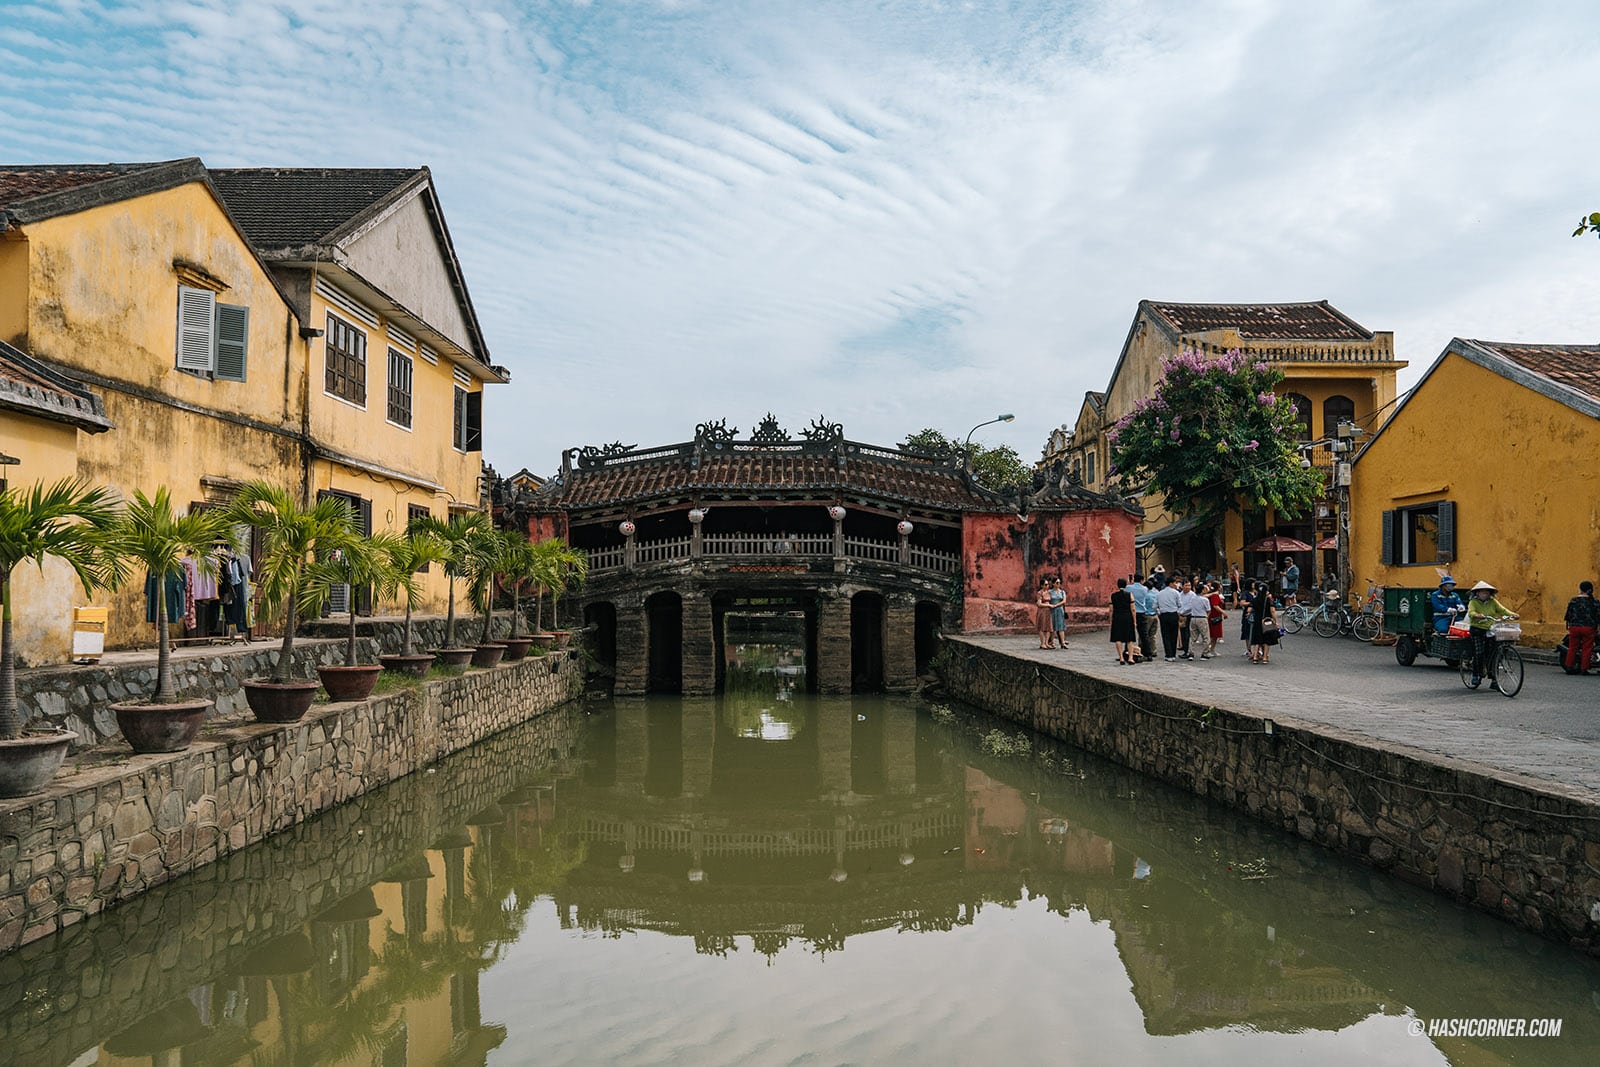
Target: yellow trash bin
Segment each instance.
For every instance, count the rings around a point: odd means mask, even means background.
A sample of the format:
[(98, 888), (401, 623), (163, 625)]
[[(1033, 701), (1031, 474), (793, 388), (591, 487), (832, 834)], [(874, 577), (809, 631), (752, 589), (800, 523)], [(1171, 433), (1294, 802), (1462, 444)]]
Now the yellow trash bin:
[(86, 663), (98, 663), (104, 652), (105, 638), (109, 610), (104, 607), (74, 607), (73, 612), (73, 639), (72, 654), (75, 662)]

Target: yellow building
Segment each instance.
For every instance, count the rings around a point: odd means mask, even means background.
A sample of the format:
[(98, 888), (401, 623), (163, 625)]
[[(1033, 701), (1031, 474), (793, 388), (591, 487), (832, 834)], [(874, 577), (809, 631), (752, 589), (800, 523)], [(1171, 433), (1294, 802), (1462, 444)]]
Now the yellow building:
[[(33, 359), (7, 343), (0, 341), (0, 488), (55, 482), (76, 477), (80, 440), (86, 435), (101, 434), (112, 427), (99, 397), (60, 370)], [(13, 572), (12, 594), (30, 610), (15, 612), (13, 637), (19, 661), (24, 664), (62, 661), (70, 654), (70, 625), (72, 605), (85, 602), (68, 565), (58, 560), (47, 560), (41, 569), (25, 564)]]
[[(1065, 450), (1086, 487), (1106, 492), (1113, 482), (1106, 431), (1154, 391), (1166, 361), (1186, 348), (1217, 356), (1235, 348), (1281, 367), (1285, 376), (1276, 391), (1292, 399), (1301, 415), (1300, 438), (1305, 444), (1331, 437), (1340, 419), (1366, 426), (1396, 398), (1396, 372), (1407, 364), (1395, 358), (1392, 332), (1370, 331), (1326, 302), (1259, 304), (1191, 304), (1141, 300), (1105, 391), (1087, 393)], [(1309, 516), (1277, 516), (1270, 509), (1228, 513), (1220, 527), (1168, 515), (1157, 498), (1142, 499), (1146, 511), (1140, 540), (1142, 567), (1224, 572), (1236, 562), (1252, 577), (1273, 565), (1269, 553), (1245, 553), (1243, 547), (1273, 533), (1314, 545), (1335, 535), (1338, 508), (1331, 488), (1329, 496)], [(1297, 553), (1303, 584), (1334, 565), (1332, 551), (1323, 554)], [(1329, 451), (1311, 447), (1305, 454), (1313, 463), (1331, 469)]]
[[(1352, 559), (1360, 573), (1386, 585), (1432, 587), (1447, 570), (1464, 590), (1481, 579), (1498, 586), (1500, 602), (1521, 615), (1526, 643), (1552, 646), (1565, 634), (1564, 612), (1580, 581), (1600, 577), (1600, 346), (1497, 343), (1456, 338), (1352, 463)], [(1473, 418), (1481, 422), (1469, 440), (1463, 426)]]
[[(220, 506), (247, 480), (266, 477), (306, 498), (331, 491), (347, 498), (370, 529), (401, 529), (414, 514), (478, 507), (483, 382), (507, 380), (504, 372), (487, 364), (487, 355), (427, 170), (211, 171), (194, 158), (159, 163), (0, 167), (0, 338), (101, 393), (113, 431), (77, 441), (76, 476), (123, 492), (167, 486), (180, 505)], [(141, 588), (114, 597), (107, 645), (125, 647), (153, 642)], [(444, 607), (443, 577), (434, 574), (429, 607)], [(200, 612), (197, 630), (219, 630), (214, 612)], [(16, 478), (35, 481), (35, 472), (19, 467)]]

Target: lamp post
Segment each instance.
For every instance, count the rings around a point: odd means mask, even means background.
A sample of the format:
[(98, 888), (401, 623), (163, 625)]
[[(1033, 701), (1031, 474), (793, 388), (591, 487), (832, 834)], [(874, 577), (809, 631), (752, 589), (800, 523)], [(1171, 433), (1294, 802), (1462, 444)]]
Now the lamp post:
[(978, 429), (991, 424), (1014, 421), (1014, 414), (1007, 413), (981, 422), (973, 427), (966, 436), (962, 451), (965, 471), (970, 474), (972, 468), (970, 446), (973, 433)]

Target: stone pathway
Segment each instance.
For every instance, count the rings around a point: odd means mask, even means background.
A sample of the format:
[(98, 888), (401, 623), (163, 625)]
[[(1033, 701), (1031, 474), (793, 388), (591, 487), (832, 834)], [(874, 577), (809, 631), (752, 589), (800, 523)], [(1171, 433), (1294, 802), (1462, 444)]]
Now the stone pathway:
[(1528, 663), (1522, 692), (1509, 699), (1490, 689), (1466, 690), (1455, 671), (1436, 660), (1419, 658), (1410, 669), (1397, 665), (1392, 648), (1365, 645), (1348, 638), (1324, 639), (1308, 633), (1285, 638), (1266, 665), (1249, 664), (1238, 641), (1227, 638), (1212, 661), (1157, 661), (1130, 667), (1117, 665), (1106, 632), (1073, 634), (1067, 650), (1039, 650), (1035, 636), (963, 636), (952, 638), (1035, 662), (1053, 664), (1109, 681), (1170, 694), (1313, 729), (1374, 740), (1436, 759), (1466, 761), (1501, 775), (1522, 777), (1600, 803), (1600, 677), (1567, 676), (1558, 667)]

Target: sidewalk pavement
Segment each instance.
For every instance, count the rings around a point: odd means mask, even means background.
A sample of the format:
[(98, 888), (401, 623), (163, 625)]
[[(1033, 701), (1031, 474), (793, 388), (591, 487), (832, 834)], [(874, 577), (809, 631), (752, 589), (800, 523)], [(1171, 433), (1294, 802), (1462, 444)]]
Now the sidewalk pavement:
[(1253, 665), (1244, 658), (1242, 644), (1229, 635), (1212, 660), (1166, 662), (1159, 657), (1154, 662), (1124, 667), (1117, 663), (1106, 631), (1070, 635), (1068, 650), (1040, 650), (1035, 636), (955, 636), (951, 638), (1034, 662), (1051, 664), (1105, 680), (1297, 724), (1402, 746), (1422, 755), (1474, 762), (1478, 767), (1558, 785), (1600, 804), (1600, 676), (1568, 676), (1556, 666), (1527, 662), (1523, 690), (1511, 699), (1485, 686), (1475, 691), (1464, 688), (1457, 671), (1434, 659), (1419, 658), (1412, 667), (1399, 667), (1392, 647), (1366, 645), (1347, 637), (1324, 639), (1307, 632), (1288, 637), (1272, 651), (1270, 664)]

